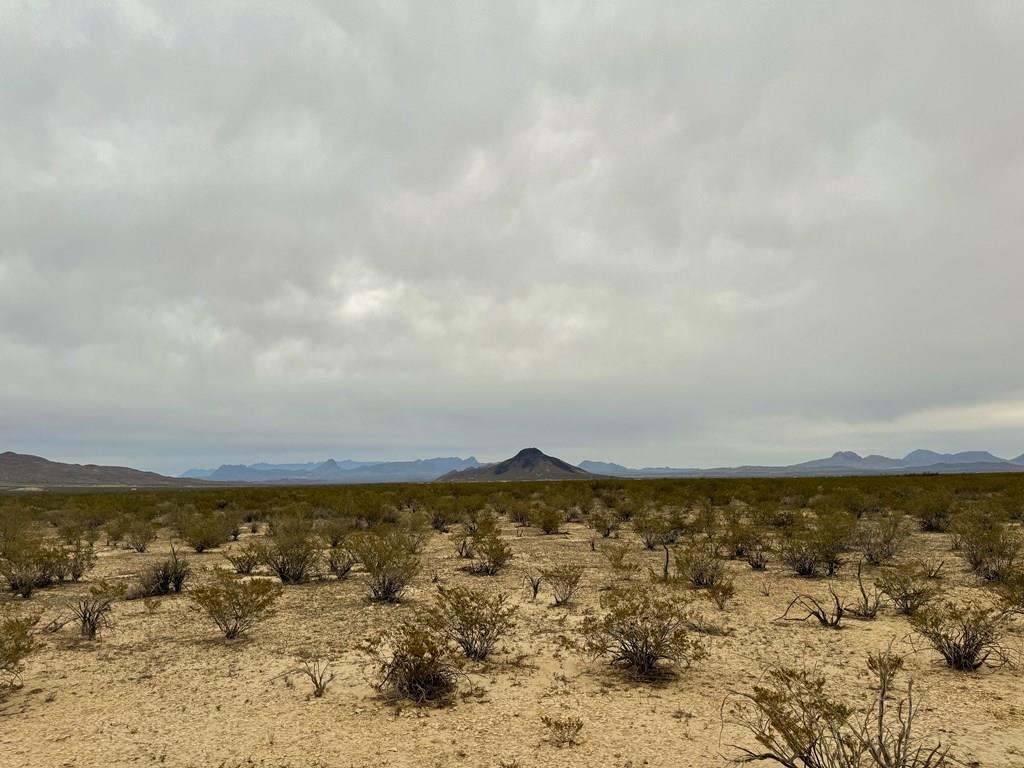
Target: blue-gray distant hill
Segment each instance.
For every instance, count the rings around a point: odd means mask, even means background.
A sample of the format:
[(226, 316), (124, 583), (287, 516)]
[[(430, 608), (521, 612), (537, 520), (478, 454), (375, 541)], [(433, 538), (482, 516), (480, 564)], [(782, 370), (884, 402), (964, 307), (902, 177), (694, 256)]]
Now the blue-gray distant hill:
[(782, 477), (845, 476), (899, 474), (948, 474), (1014, 472), (1024, 471), (1024, 454), (1009, 460), (998, 457), (986, 451), (971, 451), (943, 454), (927, 450), (915, 450), (900, 459), (877, 455), (861, 456), (853, 451), (839, 451), (829, 457), (786, 466), (768, 466), (752, 465), (703, 469), (663, 467), (630, 468), (619, 464), (600, 461), (582, 461), (578, 467), (593, 473), (617, 477), (650, 478), (665, 477)]
[(297, 483), (324, 484), (355, 484), (409, 482), (429, 482), (451, 471), (473, 468), (481, 465), (475, 458), (442, 457), (436, 458), (394, 462), (370, 462), (329, 459), (325, 462), (298, 464), (281, 464), (223, 465), (213, 470), (190, 470), (181, 476), (186, 477), (228, 483), (249, 483), (272, 484)]

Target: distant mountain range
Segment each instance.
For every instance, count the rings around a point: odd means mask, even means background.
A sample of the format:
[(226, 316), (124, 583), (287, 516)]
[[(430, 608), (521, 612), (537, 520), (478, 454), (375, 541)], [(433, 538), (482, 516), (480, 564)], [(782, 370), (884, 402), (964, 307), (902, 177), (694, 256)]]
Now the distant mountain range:
[(897, 474), (945, 474), (1024, 471), (1024, 454), (1013, 459), (1003, 459), (985, 451), (970, 451), (951, 454), (942, 454), (927, 450), (916, 450), (899, 459), (876, 455), (861, 456), (853, 451), (838, 451), (830, 457), (784, 466), (770, 466), (752, 465), (704, 469), (663, 467), (629, 468), (619, 464), (597, 461), (584, 461), (578, 466), (592, 473), (618, 477), (780, 477)]
[(446, 457), (396, 462), (372, 462), (329, 459), (323, 462), (299, 464), (278, 464), (224, 465), (212, 470), (192, 469), (182, 474), (182, 478), (188, 478), (231, 483), (298, 483), (353, 484), (400, 482), (428, 482), (452, 471), (467, 469), (482, 466), (475, 458)]
[(498, 463), (449, 472), (437, 479), (441, 482), (489, 482), (542, 480), (568, 480), (594, 478), (598, 476), (562, 460), (545, 454), (537, 448), (528, 448), (520, 450), (515, 456)]
[(0, 488), (144, 487), (149, 488), (198, 486), (215, 483), (236, 484), (358, 484), (445, 481), (494, 481), (584, 479), (600, 477), (647, 478), (852, 476), (859, 475), (1024, 472), (1024, 455), (1007, 460), (981, 450), (944, 454), (918, 449), (899, 459), (876, 455), (862, 456), (850, 451), (838, 451), (830, 457), (786, 466), (745, 466), (704, 469), (665, 467), (632, 468), (604, 461), (584, 461), (577, 466), (545, 454), (537, 448), (527, 448), (505, 461), (483, 465), (474, 458), (452, 457), (393, 462), (367, 462), (348, 459), (292, 464), (223, 465), (215, 469), (193, 469), (176, 478), (130, 468), (54, 462), (41, 457), (11, 452), (0, 453)]
[(117, 488), (140, 487), (185, 487), (198, 484), (193, 480), (167, 477), (153, 472), (147, 472), (125, 467), (71, 464), (51, 461), (41, 457), (7, 451), (0, 454), (0, 487), (62, 487), (66, 488), (85, 487), (106, 487)]

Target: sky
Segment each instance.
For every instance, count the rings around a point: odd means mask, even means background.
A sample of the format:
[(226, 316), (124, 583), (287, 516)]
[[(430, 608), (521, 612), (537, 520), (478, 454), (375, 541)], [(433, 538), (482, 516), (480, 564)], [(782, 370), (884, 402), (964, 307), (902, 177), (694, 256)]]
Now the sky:
[(633, 465), (711, 466), (801, 461), (843, 449), (901, 455), (913, 449), (986, 449), (1010, 458), (1024, 452), (1024, 9), (1019, 2), (783, 3), (697, 2), (167, 2), (77, 0), (73, 3), (8, 1), (0, 4), (0, 448), (67, 461), (123, 464), (170, 473), (222, 463), (469, 456), (495, 461), (533, 444), (570, 461), (597, 459)]

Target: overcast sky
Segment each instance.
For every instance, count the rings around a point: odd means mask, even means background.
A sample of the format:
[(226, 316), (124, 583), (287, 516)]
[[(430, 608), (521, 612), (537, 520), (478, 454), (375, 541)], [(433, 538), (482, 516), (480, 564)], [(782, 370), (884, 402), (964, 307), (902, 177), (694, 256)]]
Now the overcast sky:
[(792, 462), (847, 449), (900, 455), (914, 448), (987, 449), (1009, 457), (1024, 452), (1024, 8), (1019, 2), (822, 3), (370, 2), (8, 2), (0, 3), (0, 449), (173, 472), (225, 462), (470, 455), (493, 461), (531, 444), (567, 459), (682, 466)]

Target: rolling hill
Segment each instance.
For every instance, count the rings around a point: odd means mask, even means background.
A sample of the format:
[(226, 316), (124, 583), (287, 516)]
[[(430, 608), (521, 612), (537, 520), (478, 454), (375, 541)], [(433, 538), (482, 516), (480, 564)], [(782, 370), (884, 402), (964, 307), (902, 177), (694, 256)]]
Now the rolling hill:
[(199, 485), (202, 481), (164, 476), (156, 473), (116, 466), (85, 465), (56, 462), (41, 457), (8, 451), (0, 454), (0, 487), (155, 487), (185, 487)]

